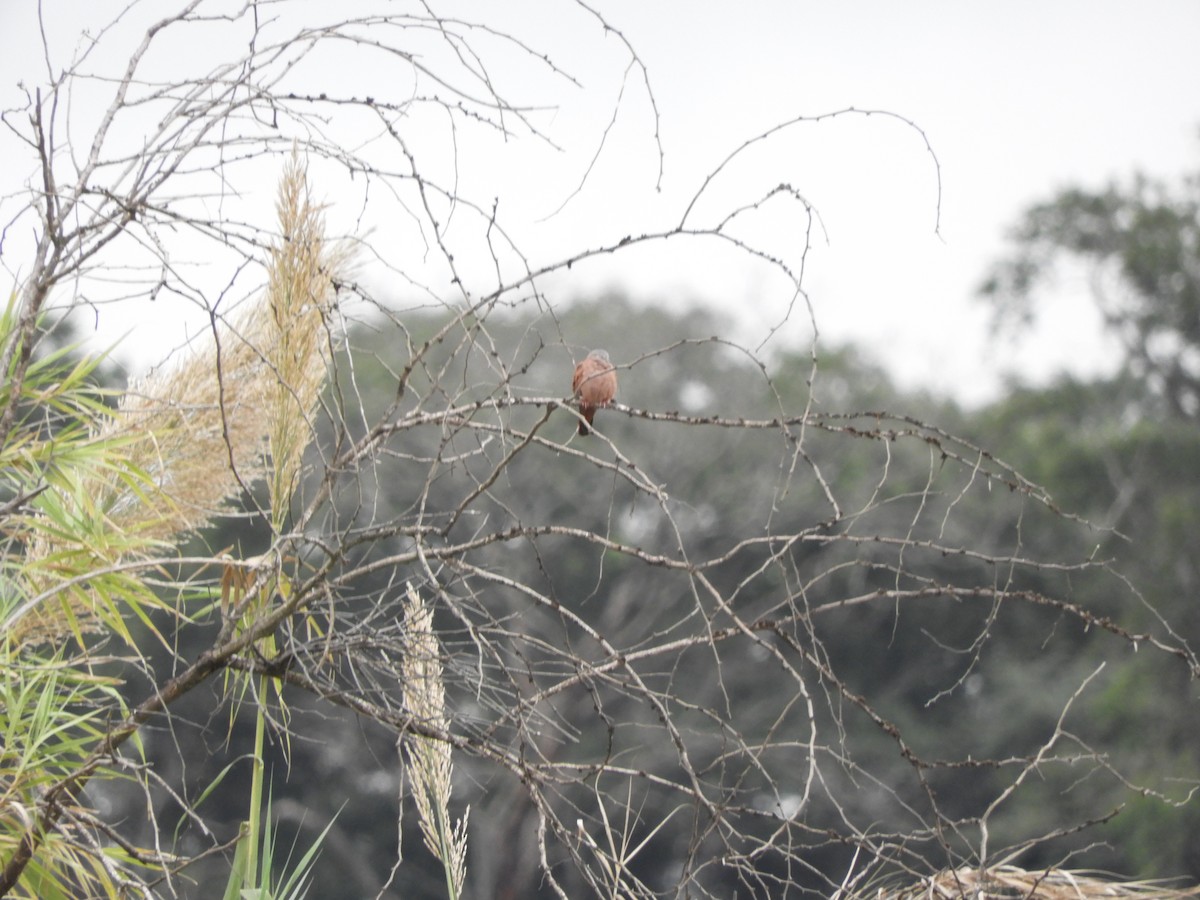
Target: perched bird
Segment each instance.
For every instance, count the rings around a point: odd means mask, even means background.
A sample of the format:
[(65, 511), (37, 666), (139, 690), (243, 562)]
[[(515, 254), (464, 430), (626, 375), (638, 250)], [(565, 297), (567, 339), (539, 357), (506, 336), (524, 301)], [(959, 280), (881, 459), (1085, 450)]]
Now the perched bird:
[(573, 394), (579, 401), (579, 407), (583, 420), (579, 422), (578, 435), (589, 435), (596, 410), (611, 403), (617, 392), (617, 381), (615, 369), (610, 361), (608, 351), (597, 348), (575, 366), (572, 383)]

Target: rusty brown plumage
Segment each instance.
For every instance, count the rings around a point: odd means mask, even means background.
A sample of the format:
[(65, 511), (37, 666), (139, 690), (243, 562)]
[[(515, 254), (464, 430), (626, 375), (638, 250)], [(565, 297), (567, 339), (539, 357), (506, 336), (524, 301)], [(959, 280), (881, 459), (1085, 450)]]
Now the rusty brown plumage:
[(579, 422), (578, 434), (583, 435), (589, 434), (596, 410), (611, 403), (617, 392), (617, 379), (615, 369), (610, 361), (607, 351), (600, 349), (591, 351), (588, 356), (577, 364), (574, 370), (572, 385), (573, 394), (579, 401), (579, 407), (583, 420)]

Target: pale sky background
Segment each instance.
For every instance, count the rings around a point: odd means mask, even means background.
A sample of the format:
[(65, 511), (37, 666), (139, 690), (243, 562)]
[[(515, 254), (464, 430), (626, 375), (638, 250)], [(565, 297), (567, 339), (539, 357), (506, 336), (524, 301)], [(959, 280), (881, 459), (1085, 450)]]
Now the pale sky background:
[[(1066, 279), (1053, 294), (1038, 332), (1014, 344), (988, 335), (988, 313), (973, 293), (1023, 207), (1072, 182), (1095, 188), (1139, 170), (1169, 178), (1200, 167), (1200, 4), (1192, 0), (1038, 0), (1001, 3), (771, 0), (735, 4), (710, 0), (594, 0), (595, 7), (632, 44), (646, 68), (658, 111), (665, 166), (660, 193), (653, 113), (639, 72), (632, 72), (620, 93), (627, 56), (617, 36), (605, 34), (587, 11), (564, 0), (433, 3), (435, 12), (485, 19), (546, 52), (581, 83), (580, 89), (529, 75), (530, 66), (498, 58), (491, 70), (516, 96), (555, 106), (536, 120), (563, 149), (560, 153), (528, 140), (459, 149), (460, 186), (484, 203), (498, 197), (510, 228), (535, 265), (675, 223), (705, 177), (741, 142), (783, 121), (847, 108), (888, 110), (922, 127), (941, 165), (940, 234), (936, 169), (920, 134), (895, 119), (853, 116), (795, 125), (756, 148), (724, 172), (697, 213), (712, 219), (786, 181), (817, 207), (826, 230), (815, 229), (804, 278), (823, 343), (856, 342), (907, 387), (926, 387), (972, 403), (996, 397), (1007, 373), (1040, 382), (1063, 368), (1085, 375), (1104, 370), (1113, 350), (1102, 341), (1081, 280)], [(753, 343), (781, 319), (790, 294), (766, 268), (716, 246), (669, 242), (581, 264), (542, 287), (554, 301), (617, 286), (643, 302), (719, 307)], [(32, 86), (45, 76), (31, 2), (4, 0), (0, 13), (0, 104), (18, 105), (17, 80)], [(177, 310), (159, 305), (149, 311), (103, 316), (101, 339), (129, 329), (132, 354), (179, 343), (170, 331), (189, 328)], [(51, 42), (65, 62), (89, 16), (110, 15), (123, 4), (44, 0)], [(756, 218), (755, 238), (797, 260), (804, 221), (782, 203)], [(11, 140), (1, 144), (0, 196), (10, 198), (26, 176), (28, 160)], [(559, 214), (551, 215), (579, 184), (621, 93), (621, 105), (588, 181)], [(773, 341), (807, 342), (812, 337), (807, 312), (800, 310)], [(17, 241), (9, 236), (2, 263), (15, 281), (23, 270)], [(202, 60), (229, 50), (197, 39), (180, 52)], [(295, 7), (328, 16), (340, 6), (310, 2)], [(346, 71), (318, 73), (335, 85)], [(476, 260), (482, 283), (489, 260)], [(257, 187), (269, 201), (274, 184)]]

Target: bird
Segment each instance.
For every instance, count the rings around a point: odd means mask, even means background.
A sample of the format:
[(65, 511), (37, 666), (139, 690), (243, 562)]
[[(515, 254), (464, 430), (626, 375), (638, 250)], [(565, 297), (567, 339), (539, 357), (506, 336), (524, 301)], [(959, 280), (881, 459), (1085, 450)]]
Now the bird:
[(578, 427), (578, 435), (589, 435), (596, 410), (611, 403), (617, 392), (617, 376), (607, 351), (602, 349), (594, 349), (575, 366), (572, 382), (573, 395), (579, 400), (579, 408), (582, 418)]

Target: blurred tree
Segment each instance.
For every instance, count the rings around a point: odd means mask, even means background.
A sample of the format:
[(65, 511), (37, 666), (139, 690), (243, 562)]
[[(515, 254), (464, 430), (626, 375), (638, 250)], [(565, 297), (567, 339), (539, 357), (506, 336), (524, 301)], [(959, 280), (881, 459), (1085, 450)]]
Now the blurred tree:
[(1091, 294), (1110, 329), (1123, 342), (1127, 372), (1146, 383), (1148, 397), (1156, 400), (1171, 414), (1194, 419), (1200, 417), (1200, 174), (1187, 177), (1174, 184), (1139, 174), (1128, 184), (1113, 184), (1101, 191), (1069, 186), (1048, 200), (1031, 205), (1011, 232), (1012, 255), (996, 263), (979, 290), (1002, 318), (1027, 322), (1036, 317), (1039, 291), (1063, 258), (1076, 258), (1088, 267)]
[[(1013, 232), (1013, 253), (995, 265), (979, 291), (995, 308), (999, 320), (1031, 321), (1055, 267), (1070, 259), (1087, 266), (1091, 296), (1127, 353), (1116, 375), (1089, 383), (1066, 376), (1046, 388), (1018, 387), (1006, 398), (978, 414), (968, 430), (1049, 491), (1060, 505), (1105, 528), (1092, 536), (1095, 558), (1103, 558), (1138, 590), (1143, 610), (1127, 610), (1128, 622), (1145, 624), (1164, 616), (1185, 643), (1200, 637), (1200, 615), (1194, 601), (1200, 578), (1193, 537), (1200, 529), (1200, 436), (1194, 428), (1200, 412), (1200, 178), (1193, 176), (1172, 184), (1140, 174), (1126, 184), (1095, 191), (1073, 186), (1028, 209)], [(1193, 682), (1177, 669), (1151, 658), (1130, 664), (1084, 707), (1106, 743), (1121, 750), (1143, 783), (1158, 783), (1175, 805), (1133, 803), (1107, 830), (1125, 868), (1143, 875), (1168, 872), (1200, 878), (1200, 866), (1191, 837), (1198, 812), (1192, 793), (1200, 782), (1200, 759), (1194, 738), (1198, 721), (1186, 698), (1194, 696)], [(1092, 609), (1111, 615), (1124, 604), (1119, 595), (1084, 579), (1075, 585)], [(1065, 546), (1087, 535), (1070, 533), (1049, 519), (1043, 531), (1024, 530), (1031, 547)]]
[[(1055, 731), (1063, 700), (1115, 649), (1063, 620), (1103, 612), (1146, 628), (1123, 582), (1094, 557), (1096, 532), (1056, 515), (1040, 515), (1026, 492), (956, 482), (953, 464), (928, 450), (939, 435), (906, 421), (890, 441), (876, 430), (897, 406), (980, 430), (980, 422), (930, 398), (905, 397), (852, 352), (822, 352), (814, 380), (811, 354), (782, 353), (766, 374), (753, 359), (706, 335), (728, 330), (702, 310), (671, 315), (611, 296), (542, 317), (491, 318), (487, 346), (521, 373), (511, 381), (515, 394), (536, 396), (562, 389), (571, 361), (563, 354), (554, 365), (525, 366), (522, 347), (544, 345), (545, 328), (597, 335), (596, 343), (629, 347), (621, 359), (625, 399), (649, 410), (679, 407), (686, 418), (733, 407), (749, 419), (804, 404), (812, 391), (864, 412), (812, 416), (813, 432), (803, 440), (809, 462), (844, 511), (826, 516), (828, 497), (818, 481), (793, 484), (789, 500), (769, 515), (777, 497), (761, 476), (781, 466), (771, 435), (732, 427), (656, 426), (611, 415), (603, 429), (618, 446), (640, 448), (643, 464), (669, 474), (660, 486), (671, 495), (669, 516), (659, 515), (633, 492), (625, 501), (607, 469), (593, 474), (547, 459), (511, 461), (488, 495), (507, 498), (485, 514), (502, 522), (558, 522), (615, 540), (627, 550), (597, 554), (585, 544), (531, 535), (532, 554), (500, 547), (475, 562), (580, 614), (606, 641), (654, 655), (655, 635), (686, 637), (699, 602), (673, 574), (636, 564), (643, 554), (667, 553), (682, 539), (692, 559), (723, 561), (703, 569), (715, 597), (731, 597), (737, 616), (706, 608), (706, 626), (786, 621), (800, 602), (820, 605), (803, 630), (825, 659), (830, 689), (869, 699), (875, 714), (896, 725), (914, 755), (928, 754), (927, 777), (939, 796), (934, 817), (966, 824), (1011, 784), (1013, 765)], [(830, 708), (816, 703), (809, 715), (843, 736), (838, 758), (852, 767), (845, 785), (823, 770), (831, 797), (808, 802), (804, 825), (835, 833), (861, 818), (909, 835), (928, 800), (876, 717), (856, 715), (843, 698)], [(671, 652), (664, 694), (723, 723), (730, 733), (770, 746), (775, 734), (803, 731), (813, 719), (780, 717), (769, 648), (728, 638)], [(1063, 769), (1041, 774), (1040, 790), (990, 822), (992, 840), (1005, 847), (1031, 840), (1029, 859), (1050, 864), (1094, 842), (1089, 834), (1031, 842), (1060, 830), (1063, 814), (1083, 822), (1127, 786), (1096, 774), (1090, 799), (1068, 791), (1074, 765), (1055, 755)], [(463, 769), (487, 790), (470, 794), (474, 826), (511, 835), (504, 847), (474, 847), (476, 888), (497, 893), (538, 880), (538, 847), (517, 825), (537, 813), (521, 786), (498, 781), (474, 761)], [(577, 736), (570, 757), (590, 751), (635, 758), (639, 769), (667, 774), (679, 764), (671, 741), (623, 743), (626, 727), (651, 728), (637, 695), (620, 692), (602, 702), (606, 728), (597, 735), (593, 700), (555, 705), (555, 726)], [(521, 668), (546, 677), (563, 664), (551, 646), (585, 647), (592, 636), (514, 596), (509, 599), (446, 576), (482, 604), (469, 631), (489, 635), (500, 622), (521, 622)], [(488, 475), (466, 464), (431, 488), (400, 478), (381, 485), (370, 514), (387, 520), (414, 508), (414, 490), (434, 509), (453, 508)], [(639, 820), (656, 823), (654, 849), (631, 867), (649, 884), (662, 884), (690, 830), (668, 796), (642, 793)], [(399, 367), (385, 334), (373, 327), (351, 335), (360, 386), (372, 383), (366, 373)], [(792, 878), (818, 892), (828, 888), (827, 873), (848, 864), (844, 849), (820, 843), (806, 847), (812, 878)], [(1069, 459), (1088, 438), (1085, 432), (1048, 432), (1039, 439), (1028, 416), (1026, 461), (1035, 468), (1043, 438)], [(802, 535), (781, 566), (766, 545), (729, 552), (766, 520), (771, 534)], [(989, 602), (923, 611), (920, 596), (935, 604), (942, 585), (974, 584)], [(801, 798), (771, 781), (769, 760), (779, 750), (761, 753), (761, 782), (743, 772), (746, 787), (787, 807)], [(431, 370), (467, 372), (481, 363), (477, 349), (463, 347), (430, 355)], [(1032, 603), (1006, 601), (977, 563), (1001, 558), (1013, 597), (1026, 590)], [(345, 758), (369, 752), (353, 731), (313, 749)], [(1095, 483), (1079, 476), (1079, 493), (1055, 498), (1068, 508), (1094, 509)], [(908, 837), (904, 853), (938, 860), (938, 840)], [(1092, 852), (1087, 862), (1138, 867), (1131, 855)], [(384, 380), (363, 394), (364, 408), (376, 408), (392, 387)], [(1044, 602), (1055, 596), (1078, 597), (1088, 613)], [(383, 538), (369, 552), (387, 557), (404, 547)], [(437, 334), (438, 328), (409, 316), (413, 334)], [(737, 880), (704, 879), (708, 890), (734, 889)], [(382, 859), (391, 849), (384, 834), (369, 838)], [(1064, 568), (1036, 563), (1040, 557), (1081, 560)], [(1044, 400), (1044, 421), (1056, 422), (1054, 399)], [(1015, 429), (1016, 411), (994, 430)], [(877, 790), (863, 791), (860, 778), (876, 779)], [(707, 723), (690, 724), (700, 740)], [(917, 585), (914, 598), (895, 589)], [(370, 769), (369, 754), (352, 771)]]

